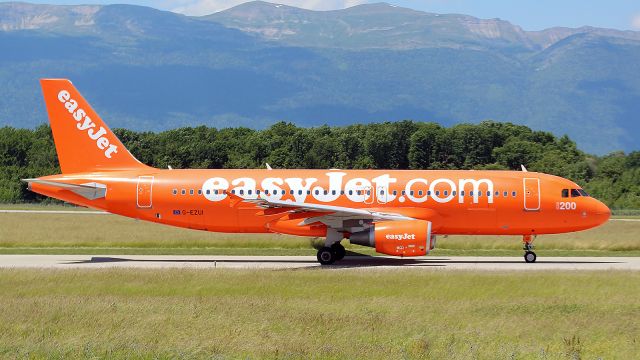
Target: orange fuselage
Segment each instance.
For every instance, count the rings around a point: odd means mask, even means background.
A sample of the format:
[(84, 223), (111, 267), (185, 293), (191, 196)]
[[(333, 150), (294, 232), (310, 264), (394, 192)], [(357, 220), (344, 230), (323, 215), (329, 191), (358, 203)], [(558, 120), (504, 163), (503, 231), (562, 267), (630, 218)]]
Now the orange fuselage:
[(393, 213), (433, 222), (433, 234), (532, 235), (571, 232), (595, 227), (606, 221), (610, 215), (609, 209), (596, 199), (586, 196), (567, 196), (567, 189), (579, 189), (578, 185), (566, 179), (541, 173), (513, 171), (470, 171), (430, 170), (420, 171), (378, 170), (166, 170), (147, 168), (127, 171), (110, 171), (56, 175), (40, 178), (77, 184), (98, 183), (106, 186), (106, 196), (91, 200), (67, 190), (36, 183), (31, 184), (31, 190), (51, 197), (129, 217), (181, 227), (219, 232), (260, 233), (273, 232), (305, 236), (326, 236), (326, 226), (320, 223), (301, 226), (295, 212), (285, 209), (265, 209), (241, 200), (261, 198), (300, 203), (329, 205)]

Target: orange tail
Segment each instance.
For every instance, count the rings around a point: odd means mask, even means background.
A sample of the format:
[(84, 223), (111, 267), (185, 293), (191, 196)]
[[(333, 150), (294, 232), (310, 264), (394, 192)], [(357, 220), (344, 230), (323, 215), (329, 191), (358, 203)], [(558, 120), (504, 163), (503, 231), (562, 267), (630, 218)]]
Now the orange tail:
[(69, 80), (63, 79), (42, 79), (41, 84), (61, 169), (63, 173), (87, 172), (102, 170), (122, 170), (143, 168), (147, 166), (135, 159), (75, 88)]

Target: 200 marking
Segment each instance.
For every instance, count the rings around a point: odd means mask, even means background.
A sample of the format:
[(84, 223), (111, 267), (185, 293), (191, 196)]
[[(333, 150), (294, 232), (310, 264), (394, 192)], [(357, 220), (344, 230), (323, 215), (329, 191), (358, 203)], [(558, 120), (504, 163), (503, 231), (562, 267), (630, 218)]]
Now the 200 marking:
[(556, 209), (559, 210), (576, 210), (577, 206), (578, 205), (574, 202), (556, 202)]

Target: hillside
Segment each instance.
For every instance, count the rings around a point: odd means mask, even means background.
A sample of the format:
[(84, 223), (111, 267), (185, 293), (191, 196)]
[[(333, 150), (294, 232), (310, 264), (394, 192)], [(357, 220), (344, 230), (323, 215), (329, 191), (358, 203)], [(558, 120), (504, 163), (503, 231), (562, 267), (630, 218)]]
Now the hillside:
[(362, 5), (343, 10), (319, 12), (255, 1), (204, 17), (190, 17), (145, 7), (125, 5), (58, 6), (0, 2), (0, 87), (6, 90), (0, 100), (0, 125), (32, 127), (47, 121), (37, 80), (42, 77), (70, 77), (110, 125), (137, 130), (159, 130), (192, 125), (265, 127), (281, 119), (305, 126), (324, 124), (336, 125), (407, 119), (439, 122), (445, 125), (486, 120), (509, 121), (560, 134), (569, 134), (586, 151), (601, 154), (620, 149), (627, 151), (638, 149), (640, 95), (640, 33), (587, 27), (578, 29), (556, 28), (531, 33), (501, 19), (479, 19), (464, 15), (427, 13), (381, 4)]

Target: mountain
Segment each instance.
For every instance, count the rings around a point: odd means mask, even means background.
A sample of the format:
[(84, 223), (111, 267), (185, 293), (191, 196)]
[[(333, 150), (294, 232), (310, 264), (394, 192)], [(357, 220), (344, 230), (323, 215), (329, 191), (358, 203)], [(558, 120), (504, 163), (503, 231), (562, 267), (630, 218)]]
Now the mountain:
[(143, 130), (158, 130), (189, 125), (262, 127), (282, 119), (305, 126), (407, 119), (436, 121), (446, 125), (489, 119), (512, 122), (573, 137), (582, 149), (599, 154), (617, 150), (639, 150), (640, 63), (640, 32), (593, 28), (553, 28), (532, 33), (501, 19), (481, 19), (459, 14), (431, 14), (381, 3), (364, 5), (336, 11), (313, 11), (262, 2), (250, 2), (209, 16), (193, 17), (133, 5), (108, 5), (62, 6), (21, 3), (0, 3), (0, 88), (5, 89), (0, 100), (0, 125), (32, 127), (47, 120), (37, 80), (42, 77), (69, 77), (112, 126)]

